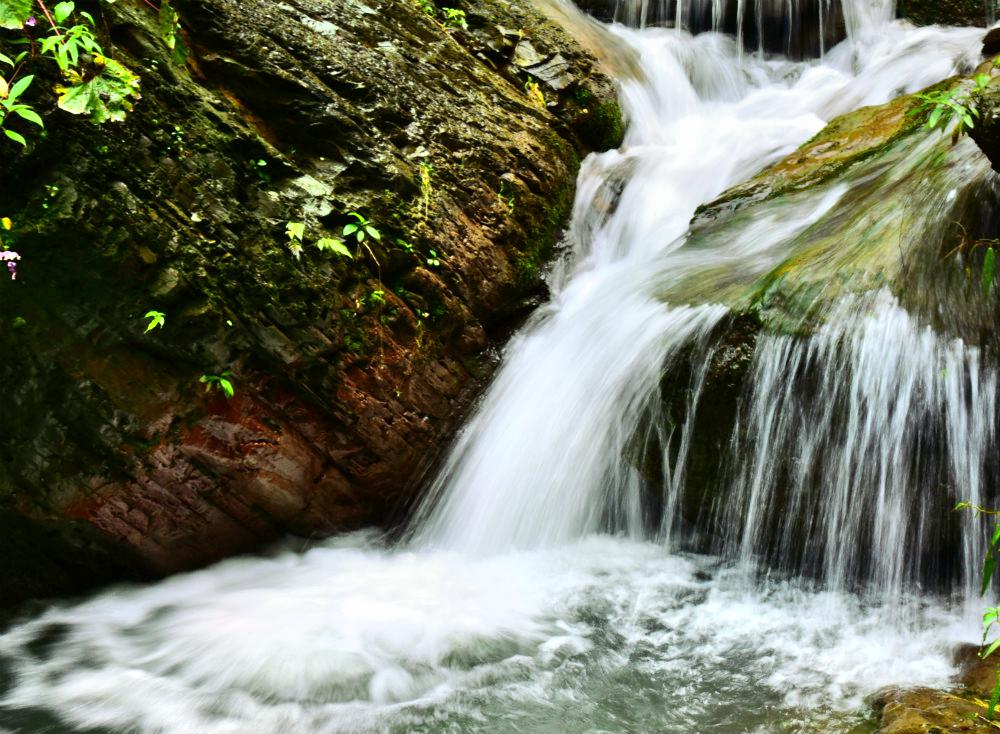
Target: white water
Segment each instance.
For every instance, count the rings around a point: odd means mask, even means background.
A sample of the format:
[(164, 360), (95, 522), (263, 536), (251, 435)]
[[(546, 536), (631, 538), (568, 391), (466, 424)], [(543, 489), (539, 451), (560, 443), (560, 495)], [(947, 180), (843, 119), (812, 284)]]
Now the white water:
[[(705, 351), (726, 309), (712, 303), (710, 280), (700, 305), (664, 304), (655, 295), (722, 262), (753, 269), (773, 257), (773, 250), (824, 216), (847, 192), (837, 186), (695, 258), (684, 249), (684, 236), (695, 207), (796, 148), (835, 115), (943, 79), (976, 54), (980, 32), (882, 25), (815, 64), (742, 57), (732, 39), (664, 30), (613, 30), (640, 57), (644, 80), (622, 80), (631, 125), (624, 148), (585, 160), (566, 257), (553, 275), (553, 297), (507, 349), (502, 370), (460, 438), (406, 547), (385, 548), (364, 535), (338, 539), (301, 554), (237, 560), (144, 588), (110, 591), (86, 602), (58, 605), (0, 635), (0, 658), (9, 678), (0, 698), (0, 726), (19, 732), (41, 731), (57, 720), (69, 731), (243, 734), (286, 732), (741, 732), (846, 731), (858, 722), (866, 695), (889, 683), (945, 685), (951, 672), (950, 645), (975, 636), (975, 624), (940, 600), (915, 598), (903, 583), (887, 597), (854, 596), (834, 580), (829, 586), (768, 575), (755, 557), (755, 519), (746, 524), (743, 561), (677, 553), (647, 532), (641, 476), (624, 457), (635, 434), (656, 411), (660, 374), (686, 350)], [(839, 356), (858, 368), (881, 340), (912, 332), (934, 364), (972, 370), (973, 351), (906, 325), (894, 303), (878, 301), (887, 329), (861, 329), (859, 349)], [(992, 439), (958, 401), (935, 397), (930, 404), (955, 413), (946, 424), (985, 444)], [(980, 482), (972, 448), (955, 461), (963, 492)], [(758, 371), (776, 380), (769, 368), (782, 345), (769, 343), (758, 353)], [(750, 474), (771, 459), (757, 444), (745, 453)], [(683, 485), (683, 457), (670, 470), (670, 487)], [(766, 493), (766, 482), (747, 482), (746, 493)], [(889, 502), (880, 517), (899, 520)], [(890, 401), (899, 380), (882, 388)], [(765, 432), (769, 419), (749, 415)]]

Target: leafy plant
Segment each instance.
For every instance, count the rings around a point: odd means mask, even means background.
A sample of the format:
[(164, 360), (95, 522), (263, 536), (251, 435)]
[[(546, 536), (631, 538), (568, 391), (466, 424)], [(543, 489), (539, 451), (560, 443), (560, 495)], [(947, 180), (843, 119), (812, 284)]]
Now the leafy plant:
[(989, 83), (991, 79), (990, 75), (983, 73), (973, 78), (974, 87), (970, 88), (967, 83), (961, 83), (947, 90), (941, 90), (915, 95), (922, 102), (907, 114), (916, 115), (930, 113), (925, 124), (928, 129), (938, 129), (945, 130), (953, 120), (957, 119), (957, 124), (953, 133), (953, 143), (975, 126), (975, 120), (981, 115), (975, 104), (973, 96), (976, 92), (982, 91)]
[(353, 237), (359, 245), (364, 242), (366, 235), (376, 240), (381, 240), (381, 233), (369, 220), (359, 213), (353, 211), (348, 213), (348, 217), (353, 217), (356, 221), (345, 225), (343, 229), (343, 235), (346, 237)]
[(144, 318), (149, 319), (149, 323), (148, 323), (144, 333), (148, 333), (157, 328), (161, 328), (165, 325), (166, 313), (155, 310), (151, 310), (144, 315)]
[(432, 0), (417, 0), (417, 4), (420, 9), (426, 14), (433, 17), (437, 15), (437, 9)]
[(436, 268), (440, 266), (441, 264), (438, 254), (435, 250), (430, 250), (427, 258), (426, 259), (426, 264), (431, 267)]
[[(289, 248), (296, 259), (300, 259), (304, 244), (306, 231), (304, 222), (286, 222), (285, 230)], [(329, 237), (323, 237), (316, 240), (314, 244), (321, 252), (331, 252), (350, 259), (354, 257), (341, 239)]]
[[(27, 143), (23, 135), (6, 127), (11, 113), (38, 126), (43, 126), (42, 117), (30, 106), (18, 100), (35, 79), (32, 73), (18, 78), (28, 61), (35, 57), (49, 58), (57, 64), (63, 81), (56, 86), (58, 108), (73, 114), (88, 114), (95, 124), (123, 120), (139, 96), (139, 78), (119, 62), (107, 57), (95, 34), (96, 22), (88, 12), (77, 11), (74, 1), (59, 2), (50, 9), (43, 0), (0, 0), (0, 28), (22, 31), (30, 48), (13, 59), (0, 54), (0, 67), (5, 66), (12, 70), (7, 78), (0, 77), (0, 125), (6, 137), (25, 147)], [(48, 34), (35, 41), (28, 32), (39, 23), (33, 14), (36, 6), (48, 24)]]
[(160, 0), (160, 6), (158, 12), (158, 27), (160, 38), (166, 48), (172, 52), (173, 61), (180, 64), (184, 62), (187, 54), (182, 34), (179, 17), (169, 0)]
[(235, 391), (231, 378), (233, 377), (231, 370), (227, 370), (218, 375), (212, 374), (204, 374), (199, 378), (199, 382), (204, 383), (206, 387), (205, 391), (209, 392), (214, 388), (221, 390), (227, 399), (234, 397)]
[[(980, 591), (981, 596), (985, 596), (989, 590), (996, 572), (997, 558), (1000, 553), (1000, 521), (996, 521), (990, 537), (983, 564)], [(982, 620), (982, 636), (980, 656), (984, 660), (1000, 648), (1000, 635), (990, 641), (991, 634), (1000, 630), (1000, 606), (986, 608)], [(954, 509), (959, 510), (971, 510), (977, 515), (1000, 517), (1000, 511), (987, 509), (961, 501)], [(997, 707), (1000, 702), (1000, 675), (988, 703), (987, 719), (992, 721)], [(1000, 672), (1000, 664), (997, 671)]]
[(509, 183), (505, 180), (501, 178), (500, 187), (497, 196), (499, 200), (507, 209), (509, 214), (513, 214), (515, 209), (516, 197), (516, 192), (507, 188)]
[(525, 90), (530, 102), (535, 106), (541, 109), (547, 109), (547, 103), (544, 94), (539, 85), (535, 82), (530, 80), (525, 83)]
[[(25, 147), (28, 143), (23, 136), (15, 131), (4, 127), (8, 117), (12, 114), (44, 128), (43, 120), (32, 107), (18, 102), (18, 100), (33, 82), (33, 75), (27, 75), (16, 81), (13, 86), (7, 87), (5, 81), (0, 87), (0, 125), (6, 137)], [(0, 62), (11, 64), (15, 63), (6, 56), (0, 55)]]
[(318, 239), (315, 243), (316, 247), (321, 251), (330, 251), (343, 257), (353, 259), (353, 255), (341, 239), (325, 237)]
[(290, 221), (286, 223), (285, 231), (288, 241), (288, 246), (293, 255), (297, 260), (300, 259), (301, 253), (303, 249), (303, 242), (305, 231), (305, 225), (301, 222), (294, 222)]
[(441, 12), (444, 17), (444, 26), (454, 28), (460, 28), (464, 30), (468, 29), (465, 10), (447, 7), (442, 7)]

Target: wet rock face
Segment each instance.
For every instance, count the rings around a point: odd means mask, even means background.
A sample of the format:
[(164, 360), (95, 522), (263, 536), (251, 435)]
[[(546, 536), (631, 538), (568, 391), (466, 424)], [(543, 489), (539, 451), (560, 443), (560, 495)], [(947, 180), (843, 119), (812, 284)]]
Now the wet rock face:
[(876, 734), (914, 734), (962, 732), (969, 734), (985, 734), (996, 731), (995, 725), (986, 719), (987, 710), (986, 705), (996, 683), (997, 669), (997, 655), (984, 660), (979, 658), (979, 648), (974, 645), (964, 645), (956, 651), (955, 660), (959, 668), (958, 682), (960, 687), (952, 691), (944, 691), (925, 688), (911, 689), (891, 688), (880, 692), (874, 697), (873, 705), (879, 724)]
[(1000, 171), (1000, 87), (996, 84), (991, 84), (975, 95), (974, 102), (979, 112), (979, 116), (973, 129), (969, 130), (969, 135), (989, 159), (994, 170)]
[[(524, 2), (463, 2), (468, 29), (444, 26), (439, 8), (404, 0), (354, 1), (177, 0), (191, 54), (177, 66), (159, 41), (155, 14), (137, 0), (105, 5), (99, 25), (107, 29), (120, 57), (142, 76), (143, 98), (127, 122), (98, 129), (60, 112), (47, 115), (47, 136), (23, 156), (11, 146), (0, 148), (2, 215), (14, 219), (13, 245), (23, 256), (17, 282), (0, 279), (0, 367), (5, 399), (0, 426), (0, 575), (3, 601), (80, 589), (99, 581), (163, 574), (204, 564), (290, 533), (311, 536), (390, 521), (418, 490), (420, 470), (447, 437), (492, 366), (491, 345), (506, 335), (543, 288), (539, 275), (571, 206), (579, 155), (620, 141), (621, 123), (612, 83), (568, 36)], [(339, 235), (353, 210), (370, 219), (382, 240), (348, 241), (353, 260), (318, 251), (315, 240)], [(198, 380), (232, 370), (236, 395), (230, 400)], [(303, 222), (306, 246), (298, 260), (288, 246), (286, 223)], [(145, 334), (145, 312), (165, 311), (166, 327)]]
[(968, 734), (986, 734), (996, 729), (980, 717), (984, 710), (976, 704), (945, 692), (928, 689), (889, 690), (880, 694), (874, 704), (881, 721), (877, 734), (927, 734), (931, 732), (946, 734), (957, 732)]
[(986, 21), (986, 9), (982, 0), (900, 0), (897, 4), (897, 11), (900, 17), (905, 18), (918, 25), (942, 24), (947, 25), (976, 25), (983, 26)]
[(630, 25), (676, 25), (679, 13), (683, 27), (695, 33), (718, 30), (741, 37), (748, 51), (763, 49), (767, 52), (799, 58), (817, 57), (846, 37), (841, 1), (790, 3), (780, 0), (748, 0), (741, 9), (737, 0), (621, 0), (578, 0), (576, 4), (594, 17), (607, 21), (614, 20)]

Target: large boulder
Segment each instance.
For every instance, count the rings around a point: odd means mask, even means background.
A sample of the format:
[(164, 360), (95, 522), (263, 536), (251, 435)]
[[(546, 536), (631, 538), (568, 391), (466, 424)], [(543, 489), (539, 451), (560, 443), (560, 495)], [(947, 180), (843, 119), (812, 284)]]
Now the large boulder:
[[(77, 4), (95, 14), (108, 46), (142, 78), (142, 98), (124, 123), (99, 126), (55, 110), (50, 92), (31, 99), (45, 114), (46, 134), (21, 154), (12, 143), (0, 148), (0, 215), (15, 222), (6, 244), (22, 254), (17, 281), (0, 278), (0, 373), (4, 388), (0, 432), (0, 597), (7, 604), (32, 595), (69, 592), (111, 579), (153, 576), (195, 567), (291, 533), (306, 537), (390, 521), (418, 490), (421, 475), (492, 368), (493, 349), (544, 290), (540, 274), (570, 209), (579, 157), (592, 148), (618, 144), (622, 126), (613, 85), (581, 47), (525, 0), (462, 2), (464, 16), (450, 20), (430, 0), (295, 0), (177, 0), (188, 52), (179, 65), (162, 42), (157, 16), (140, 0)], [(381, 232), (381, 240), (348, 241), (353, 260), (317, 249), (318, 238), (338, 236), (357, 211)], [(295, 256), (285, 232), (289, 221), (304, 224), (305, 250)], [(147, 333), (144, 313), (165, 312), (166, 325)], [(230, 399), (212, 385), (228, 371), (236, 394)]]

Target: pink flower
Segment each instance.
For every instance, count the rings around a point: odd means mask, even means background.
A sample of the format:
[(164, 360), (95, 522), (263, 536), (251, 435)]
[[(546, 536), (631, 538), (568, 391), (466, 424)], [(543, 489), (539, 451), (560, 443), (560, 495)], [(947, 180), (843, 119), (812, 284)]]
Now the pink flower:
[(17, 262), (22, 258), (16, 251), (0, 251), (0, 262), (6, 261), (8, 271), (12, 280), (16, 280), (17, 268)]
[(31, 16), (25, 21), (25, 26), (31, 27), (35, 27), (37, 24), (37, 20), (35, 16)]

